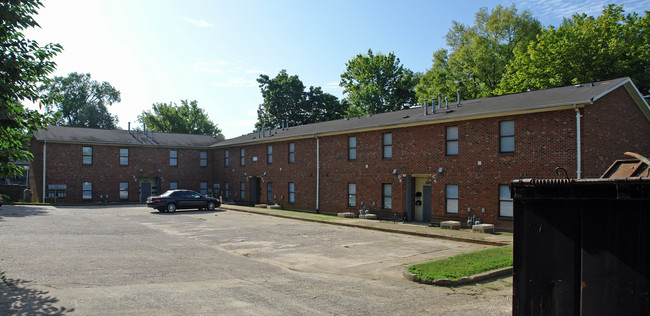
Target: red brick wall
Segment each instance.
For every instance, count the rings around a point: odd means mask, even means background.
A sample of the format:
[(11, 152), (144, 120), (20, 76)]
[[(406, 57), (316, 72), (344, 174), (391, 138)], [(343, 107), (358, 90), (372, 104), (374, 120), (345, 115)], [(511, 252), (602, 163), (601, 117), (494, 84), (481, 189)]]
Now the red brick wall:
[[(211, 167), (212, 163), (208, 155), (208, 167), (200, 167), (200, 151), (210, 152), (206, 149), (164, 148), (129, 146), (118, 146), (93, 144), (89, 145), (48, 142), (46, 148), (46, 184), (67, 184), (66, 198), (57, 199), (57, 203), (72, 203), (85, 202), (82, 198), (82, 182), (92, 182), (92, 202), (97, 202), (100, 195), (109, 195), (109, 201), (123, 201), (138, 202), (140, 197), (139, 179), (144, 178), (154, 179), (160, 177), (160, 186), (158, 194), (168, 190), (170, 181), (178, 181), (178, 187), (199, 191), (201, 181), (208, 182), (208, 188), (212, 187)], [(43, 143), (33, 141), (31, 150), (34, 155), (32, 166), (33, 175), (30, 181), (37, 201), (42, 200), (43, 152)], [(92, 165), (82, 165), (82, 149), (85, 145), (93, 148)], [(129, 182), (129, 195), (127, 200), (119, 200), (119, 188), (120, 182)], [(120, 165), (120, 148), (129, 148), (129, 165)], [(169, 150), (178, 150), (178, 166), (169, 166)]]
[(623, 86), (597, 100), (593, 105), (586, 106), (582, 111), (582, 148), (583, 178), (599, 178), (616, 159), (630, 158), (625, 156), (623, 152), (635, 152), (650, 158), (650, 122), (643, 114)]

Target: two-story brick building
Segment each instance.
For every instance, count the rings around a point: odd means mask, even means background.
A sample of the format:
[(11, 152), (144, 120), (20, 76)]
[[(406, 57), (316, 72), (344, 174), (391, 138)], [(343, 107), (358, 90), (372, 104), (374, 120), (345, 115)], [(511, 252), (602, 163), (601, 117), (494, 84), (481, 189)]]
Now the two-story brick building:
[[(141, 184), (149, 181), (159, 192), (170, 188), (170, 181), (175, 181), (181, 186), (197, 190), (208, 188), (227, 199), (246, 204), (277, 203), (286, 209), (316, 211), (324, 213), (355, 212), (364, 207), (375, 213), (394, 213), (416, 222), (438, 222), (449, 219), (464, 220), (471, 215), (502, 228), (511, 228), (512, 207), (507, 184), (514, 178), (557, 178), (556, 168), (560, 167), (572, 178), (598, 177), (610, 163), (629, 151), (650, 155), (650, 108), (629, 78), (619, 79), (452, 103), (352, 118), (285, 128), (269, 129), (226, 140), (208, 138), (184, 139), (185, 143), (133, 144), (133, 165), (121, 178), (131, 177), (132, 193), (140, 200), (146, 195)], [(49, 149), (47, 161), (54, 159), (45, 176), (67, 172), (71, 182), (68, 196), (84, 197), (83, 174), (95, 175), (93, 194), (108, 193), (111, 201), (123, 181), (115, 177), (121, 172), (118, 153), (123, 140), (114, 140), (113, 144), (92, 145), (86, 140), (71, 140), (60, 145), (75, 146), (63, 150), (74, 152), (74, 159), (52, 158)], [(84, 166), (82, 162), (84, 147), (92, 147), (99, 157), (111, 157), (101, 164), (112, 171), (101, 177), (102, 171)], [(37, 149), (54, 146), (55, 140), (48, 130), (35, 136), (35, 162), (42, 158)], [(193, 158), (177, 159), (188, 163), (175, 167), (165, 166), (171, 158), (171, 148), (178, 148), (178, 154)], [(125, 131), (94, 131), (97, 139), (103, 139), (102, 133), (118, 133), (130, 141), (135, 138)], [(61, 184), (63, 180), (46, 180), (42, 186)], [(200, 167), (200, 155), (208, 156), (207, 166)], [(157, 132), (154, 139), (161, 140), (168, 135)], [(32, 166), (33, 178), (38, 183), (37, 168)], [(141, 160), (153, 156), (153, 160)]]

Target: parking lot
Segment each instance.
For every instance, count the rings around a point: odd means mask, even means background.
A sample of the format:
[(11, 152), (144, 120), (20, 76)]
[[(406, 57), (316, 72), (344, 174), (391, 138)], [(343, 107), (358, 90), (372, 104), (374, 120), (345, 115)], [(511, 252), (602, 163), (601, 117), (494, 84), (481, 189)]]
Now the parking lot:
[(463, 315), (477, 313), (492, 315), (511, 314), (512, 278), (503, 278), (479, 284), (452, 288), (430, 286), (406, 281), (400, 274), (406, 266), (484, 248), (486, 246), (279, 218), (233, 211), (179, 211), (175, 213), (159, 213), (141, 206), (82, 207), (19, 206), (3, 206), (0, 210), (0, 271), (4, 280), (0, 284), (0, 314), (123, 314), (154, 315), (247, 314), (251, 315), (342, 314), (404, 315), (428, 314)]

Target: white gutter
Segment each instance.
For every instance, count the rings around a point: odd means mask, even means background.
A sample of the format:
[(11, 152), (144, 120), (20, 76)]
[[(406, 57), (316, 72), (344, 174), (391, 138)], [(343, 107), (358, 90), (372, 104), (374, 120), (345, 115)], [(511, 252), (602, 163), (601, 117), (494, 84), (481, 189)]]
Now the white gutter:
[(577, 154), (576, 175), (577, 179), (581, 179), (581, 120), (580, 118), (581, 116), (579, 108), (574, 104), (573, 106), (576, 113), (576, 150)]
[(45, 203), (46, 193), (46, 140), (44, 140), (43, 147), (43, 197), (41, 203)]
[(317, 149), (316, 147), (317, 153), (317, 159), (316, 164), (317, 162), (316, 182), (316, 213), (319, 213), (319, 186), (320, 170), (320, 166), (319, 153), (320, 147), (319, 140), (318, 136), (315, 136), (317, 143), (316, 141)]

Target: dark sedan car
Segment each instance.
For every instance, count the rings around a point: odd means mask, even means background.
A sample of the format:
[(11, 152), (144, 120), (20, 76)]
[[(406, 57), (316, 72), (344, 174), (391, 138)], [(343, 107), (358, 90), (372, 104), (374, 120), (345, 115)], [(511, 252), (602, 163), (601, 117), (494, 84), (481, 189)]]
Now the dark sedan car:
[(188, 190), (170, 190), (159, 196), (150, 196), (146, 202), (147, 207), (154, 208), (161, 212), (174, 212), (178, 209), (196, 209), (200, 210), (205, 209), (211, 211), (220, 206), (221, 202), (215, 198), (204, 196), (194, 191)]

